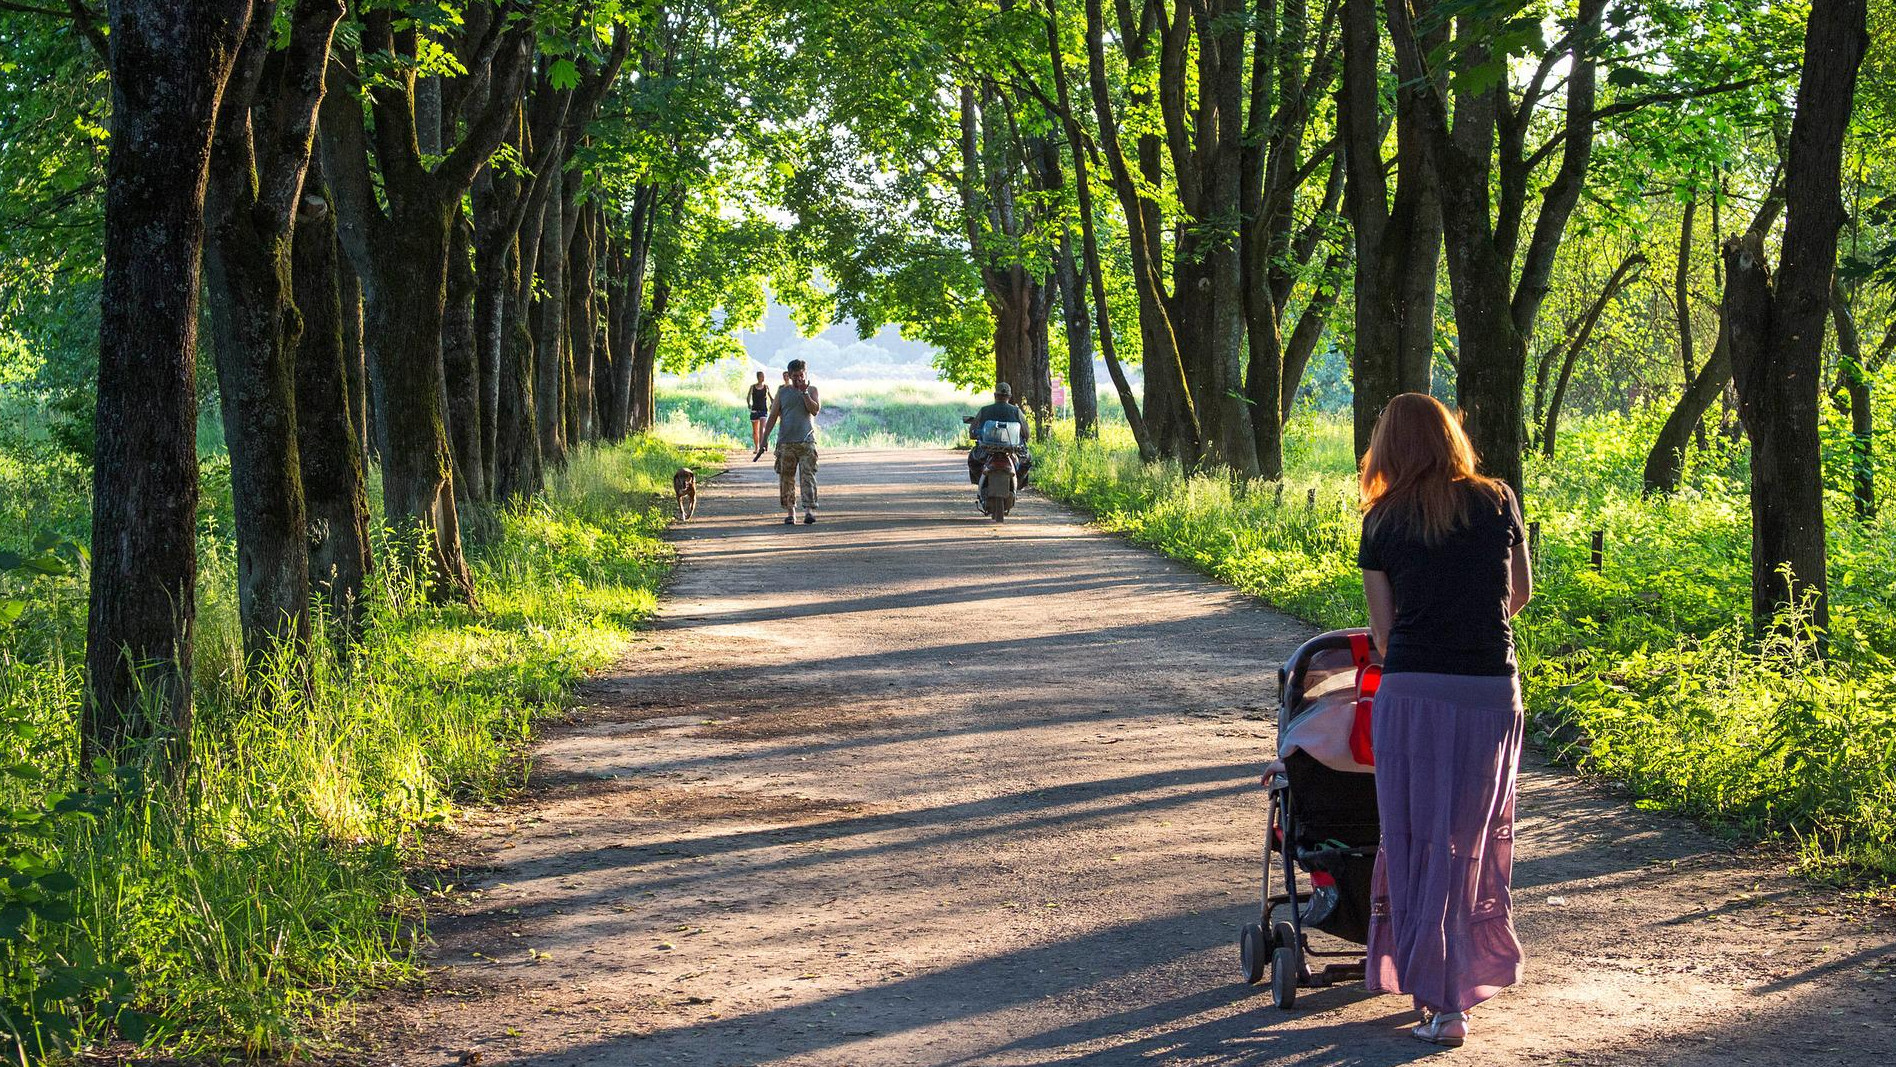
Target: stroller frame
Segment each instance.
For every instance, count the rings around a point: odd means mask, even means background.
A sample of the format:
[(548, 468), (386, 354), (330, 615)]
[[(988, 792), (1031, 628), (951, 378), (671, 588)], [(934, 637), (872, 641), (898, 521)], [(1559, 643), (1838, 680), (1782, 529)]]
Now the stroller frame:
[[(1269, 798), (1262, 868), (1260, 922), (1245, 925), (1240, 935), (1241, 964), (1245, 983), (1256, 986), (1269, 973), (1274, 1006), (1288, 1010), (1294, 1006), (1299, 988), (1322, 988), (1366, 977), (1365, 957), (1362, 949), (1324, 950), (1311, 948), (1304, 924), (1304, 905), (1313, 898), (1315, 885), (1307, 892), (1299, 886), (1298, 867), (1357, 857), (1374, 857), (1376, 846), (1321, 849), (1300, 847), (1288, 773), (1279, 771), (1264, 782)], [(1290, 691), (1285, 687), (1294, 682), (1301, 693), (1301, 678), (1291, 678), (1282, 667), (1278, 673), (1280, 700)], [(1282, 892), (1273, 892), (1274, 866), (1282, 864)], [(1311, 643), (1366, 631), (1337, 631), (1314, 638)], [(1345, 961), (1328, 963), (1313, 971), (1310, 959)], [(1287, 906), (1289, 919), (1274, 919), (1276, 911)], [(1305, 660), (1304, 647), (1293, 656), (1293, 663)], [(1280, 718), (1280, 733), (1290, 720)]]

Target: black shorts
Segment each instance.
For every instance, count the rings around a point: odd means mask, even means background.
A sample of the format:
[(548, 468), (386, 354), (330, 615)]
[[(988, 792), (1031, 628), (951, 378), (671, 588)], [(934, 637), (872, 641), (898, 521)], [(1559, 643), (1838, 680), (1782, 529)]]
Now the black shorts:
[(751, 410), (750, 417), (752, 421), (765, 421), (768, 417), (768, 412), (761, 410)]

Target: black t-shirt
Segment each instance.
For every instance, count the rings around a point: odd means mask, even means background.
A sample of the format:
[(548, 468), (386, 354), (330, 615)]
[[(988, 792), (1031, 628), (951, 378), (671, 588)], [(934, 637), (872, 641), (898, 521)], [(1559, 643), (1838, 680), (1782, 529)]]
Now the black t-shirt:
[(1385, 572), (1393, 590), (1395, 610), (1384, 658), (1384, 672), (1494, 676), (1511, 675), (1516, 668), (1508, 605), (1511, 589), (1511, 551), (1525, 539), (1518, 501), (1504, 485), (1500, 504), (1476, 486), (1464, 483), (1467, 500), (1466, 523), (1432, 547), (1398, 521), (1380, 521), (1376, 509), (1365, 516), (1358, 561), (1361, 569)]
[(770, 392), (767, 386), (763, 384), (753, 384), (749, 390), (748, 399), (750, 408), (753, 413), (767, 413), (770, 401)]

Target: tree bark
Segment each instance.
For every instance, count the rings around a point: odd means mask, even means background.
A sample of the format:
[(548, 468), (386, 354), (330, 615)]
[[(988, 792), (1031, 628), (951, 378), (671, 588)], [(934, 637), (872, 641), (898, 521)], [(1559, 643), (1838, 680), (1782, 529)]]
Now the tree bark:
[(1876, 517), (1874, 447), (1874, 415), (1871, 392), (1871, 379), (1859, 332), (1846, 295), (1839, 285), (1833, 295), (1832, 316), (1837, 336), (1840, 357), (1835, 391), (1842, 394), (1851, 424), (1851, 493), (1855, 515), (1859, 521), (1868, 522)]
[(572, 421), (577, 440), (583, 442), (595, 438), (594, 359), (594, 343), (598, 320), (595, 298), (596, 286), (594, 273), (597, 251), (595, 243), (598, 227), (595, 221), (596, 207), (587, 203), (579, 209), (579, 220), (569, 251), (568, 275), (569, 281), (568, 317), (572, 368), (574, 417)]
[(514, 500), (537, 494), (544, 484), (539, 445), (533, 342), (521, 310), (526, 300), (516, 292), (530, 285), (528, 269), (522, 264), (526, 242), (524, 238), (511, 243), (504, 268), (510, 289), (505, 301), (496, 414), (497, 427), (496, 500)]
[(442, 353), (443, 378), (456, 489), (461, 501), (481, 501), (489, 498), (482, 438), (482, 388), (476, 303), (477, 275), (473, 262), (473, 232), (464, 212), (457, 211), (452, 221), (448, 248), (446, 298), (443, 320)]
[(1340, 149), (1347, 177), (1343, 199), (1355, 239), (1354, 305), (1355, 345), (1352, 361), (1354, 438), (1358, 460), (1365, 454), (1376, 422), (1390, 399), (1403, 392), (1428, 392), (1432, 375), (1437, 277), (1443, 234), (1439, 186), (1427, 159), (1420, 102), (1433, 85), (1403, 78), (1396, 89), (1396, 188), (1391, 198), (1382, 151), (1387, 129), (1379, 107), (1382, 64), (1376, 0), (1343, 0), (1342, 82), (1338, 95)]
[[(340, 305), (343, 352), (343, 369), (358, 452), (365, 466), (373, 456), (369, 401), (367, 383), (366, 348), (364, 325), (364, 303), (360, 281), (349, 261), (345, 258), (338, 261), (337, 271)], [(314, 166), (321, 153), (314, 153), (311, 161)], [(334, 224), (332, 199), (332, 228)]]
[[(1109, 178), (1126, 219), (1145, 361), (1146, 402), (1144, 412), (1151, 442), (1157, 454), (1195, 465), (1200, 457), (1204, 436), (1160, 276), (1163, 254), (1157, 206), (1142, 197), (1123, 150), (1104, 59), (1104, 19), (1101, 0), (1086, 0), (1086, 32), (1089, 84), (1101, 142), (1107, 158)], [(1157, 137), (1143, 136), (1139, 144), (1141, 179), (1162, 177)], [(1144, 29), (1129, 34), (1122, 24), (1121, 43), (1131, 61), (1148, 56)], [(1150, 100), (1140, 91), (1135, 93), (1134, 106), (1146, 105)]]
[(1093, 361), (1092, 326), (1085, 289), (1070, 232), (1061, 234), (1056, 268), (1067, 347), (1067, 384), (1074, 415), (1075, 433), (1079, 439), (1098, 437), (1098, 402)]
[[(1684, 474), (1684, 453), (1696, 427), (1701, 426), (1705, 413), (1725, 395), (1732, 373), (1729, 332), (1721, 309), (1718, 331), (1713, 349), (1706, 362), (1689, 382), (1658, 434), (1646, 458), (1642, 472), (1643, 495), (1676, 492)], [(1782, 187), (1774, 187), (1761, 204), (1746, 232), (1762, 242), (1784, 207)]]
[(661, 273), (653, 281), (651, 306), (642, 317), (633, 359), (632, 390), (632, 432), (637, 433), (651, 432), (656, 426), (655, 398), (655, 379), (658, 350), (662, 341), (664, 318), (670, 299), (671, 282)]
[(108, 8), (113, 107), (105, 190), (99, 372), (97, 396), (85, 700), (79, 725), (84, 758), (120, 756), (131, 742), (159, 738), (169, 752), (167, 768), (175, 774), (188, 758), (196, 567), (197, 477), (195, 360), (206, 186), (217, 113), (244, 31), (249, 4), (243, 0), (119, 0)]
[(563, 216), (564, 197), (556, 182), (546, 202), (539, 257), (541, 286), (546, 294), (533, 302), (533, 334), (536, 368), (536, 395), (542, 463), (556, 467), (564, 464), (566, 444), (565, 422), (567, 362), (565, 344), (565, 254)]
[(1566, 346), (1559, 374), (1546, 410), (1542, 436), (1544, 454), (1548, 459), (1554, 458), (1559, 415), (1579, 354), (1585, 350), (1595, 326), (1608, 303), (1633, 281), (1633, 273), (1649, 262), (1643, 253), (1635, 252), (1625, 258), (1587, 309), (1576, 332)]
[(329, 193), (317, 162), (312, 162), (294, 236), (293, 272), (295, 304), (303, 324), (295, 358), (298, 456), (308, 521), (308, 582), (339, 638), (352, 639), (363, 621), (365, 583), (373, 567), (364, 461), (358, 437), (359, 423), (346, 368), (344, 313), (339, 282), (342, 267)]
[(285, 48), (273, 52), (278, 6), (273, 0), (253, 0), (244, 39), (219, 112), (206, 205), (206, 280), (225, 434), (231, 465), (239, 615), (248, 662), (260, 668), (279, 647), (300, 648), (310, 638), (307, 518), (298, 451), (294, 360), (299, 322), (294, 313), (291, 264), (294, 223), (309, 160), (331, 38), (343, 12), (340, 0), (299, 0), (288, 22), (291, 32)]
[[(1418, 36), (1409, 2), (1389, 0), (1386, 8), (1401, 81), (1431, 87), (1416, 96), (1426, 154), (1441, 191), (1444, 240), (1458, 333), (1457, 399), (1484, 471), (1521, 490), (1525, 419), (1522, 408), (1529, 338), (1549, 287), (1555, 258), (1582, 190), (1594, 140), (1598, 63), (1596, 48), (1607, 0), (1580, 0), (1561, 44), (1545, 56), (1517, 106), (1503, 82), (1482, 90), (1454, 89), (1453, 124), (1449, 116), (1445, 89), (1435, 89), (1428, 63), (1430, 43)], [(1541, 81), (1562, 55), (1570, 59), (1559, 139), (1560, 164), (1543, 189), (1528, 244), (1519, 245), (1528, 186), (1543, 153), (1527, 153), (1525, 141), (1540, 94)], [(1461, 15), (1459, 35), (1474, 39), (1468, 58), (1482, 57), (1481, 36), (1489, 30), (1482, 16)]]
[(1142, 460), (1149, 463), (1157, 454), (1129, 381), (1117, 357), (1096, 232), (1089, 170), (1083, 133), (1072, 106), (1059, 33), (1060, 18), (1056, 0), (1048, 0), (1049, 17), (1047, 24), (1050, 57), (1058, 102), (1074, 171), (1082, 241), (1082, 257), (1090, 293), (1101, 352)]
[(626, 228), (625, 245), (613, 297), (619, 308), (617, 331), (611, 335), (611, 378), (609, 388), (614, 416), (605, 430), (608, 440), (622, 440), (634, 430), (635, 411), (633, 385), (635, 377), (634, 355), (643, 314), (646, 265), (652, 230), (656, 191), (654, 185), (642, 184), (635, 191)]
[[(415, 82), (412, 71), (374, 84), (368, 93), (374, 116), (375, 157), (382, 179), (379, 199), (368, 171), (366, 123), (356, 100), (332, 96), (323, 109), (326, 170), (336, 196), (342, 244), (364, 282), (370, 342), (371, 390), (383, 409), (379, 431), (386, 513), (391, 523), (419, 541), (434, 599), (473, 602), (474, 589), (461, 544), (445, 392), (442, 343), (451, 227), (476, 175), (507, 135), (530, 62), (531, 19), (505, 29), (481, 75), (486, 79), (485, 107), (466, 121), (462, 137), (438, 162), (422, 156), (417, 148)], [(397, 25), (393, 11), (375, 8), (362, 14), (361, 50), (413, 56), (420, 44), (413, 23)]]
[[(1690, 384), (1695, 377), (1695, 349), (1689, 299), (1689, 287), (1697, 198), (1696, 194), (1683, 207), (1673, 286), (1677, 338), (1679, 346), (1683, 381)], [(1692, 429), (1700, 449), (1706, 445), (1702, 423), (1695, 422)]]
[(1741, 417), (1751, 441), (1752, 615), (1761, 633), (1787, 624), (1787, 612), (1808, 612), (1804, 619), (1820, 633), (1828, 629), (1826, 554), (1818, 406), (1825, 320), (1830, 310), (1838, 231), (1846, 219), (1839, 194), (1842, 144), (1850, 118), (1859, 66), (1867, 45), (1865, 0), (1823, 0), (1811, 7), (1786, 170), (1786, 219), (1779, 270), (1774, 281), (1766, 264), (1762, 243), (1750, 234), (1728, 243), (1723, 251), (1727, 277), (1724, 306)]

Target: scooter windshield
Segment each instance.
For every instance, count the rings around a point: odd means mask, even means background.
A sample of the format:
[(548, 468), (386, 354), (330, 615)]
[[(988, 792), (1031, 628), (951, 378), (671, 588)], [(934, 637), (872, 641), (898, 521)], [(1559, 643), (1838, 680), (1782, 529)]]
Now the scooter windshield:
[(1021, 427), (1019, 423), (1009, 421), (985, 420), (978, 429), (977, 438), (982, 445), (1018, 447), (1021, 442)]

